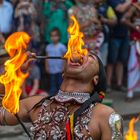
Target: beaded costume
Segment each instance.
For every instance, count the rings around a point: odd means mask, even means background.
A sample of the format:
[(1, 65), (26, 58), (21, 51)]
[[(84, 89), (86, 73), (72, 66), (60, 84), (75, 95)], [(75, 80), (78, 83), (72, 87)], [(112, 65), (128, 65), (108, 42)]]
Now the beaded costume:
[[(36, 120), (31, 128), (31, 131), (33, 135), (33, 139), (36, 140), (66, 140), (66, 126), (65, 128), (66, 123), (68, 120), (72, 110), (75, 108), (71, 107), (71, 102), (77, 109), (77, 103), (80, 104), (84, 102), (85, 102), (85, 98), (87, 101), (90, 97), (88, 93), (73, 93), (71, 97), (70, 94), (66, 94), (61, 91), (59, 91), (58, 95), (57, 95), (49, 100), (51, 101), (46, 100), (42, 105), (41, 109), (38, 115), (38, 120)], [(86, 110), (85, 110), (83, 114), (79, 117), (78, 117), (76, 125), (74, 129), (74, 139), (77, 140), (92, 140), (92, 138), (88, 130), (88, 124), (90, 121), (92, 113), (92, 109), (94, 105), (92, 105)], [(80, 132), (84, 130), (87, 131), (85, 135), (82, 133)], [(79, 98), (74, 98), (77, 97)]]
[[(67, 128), (66, 126), (67, 122), (70, 118), (72, 111), (78, 108), (80, 104), (84, 103), (84, 102), (90, 98), (90, 94), (88, 93), (67, 93), (60, 91), (57, 95), (53, 97), (49, 100), (45, 100), (41, 107), (41, 108), (38, 114), (38, 118), (37, 120), (33, 122), (33, 126), (30, 128), (34, 140), (64, 140), (68, 139), (67, 136)], [(73, 138), (71, 139), (78, 140), (93, 140), (93, 139), (90, 134), (90, 132), (88, 126), (92, 116), (92, 111), (96, 104), (91, 104), (90, 107), (85, 110), (77, 119), (74, 129)], [(109, 122), (110, 127), (112, 130), (112, 140), (121, 140), (122, 136), (121, 131), (121, 118), (118, 114), (114, 113), (110, 115)]]

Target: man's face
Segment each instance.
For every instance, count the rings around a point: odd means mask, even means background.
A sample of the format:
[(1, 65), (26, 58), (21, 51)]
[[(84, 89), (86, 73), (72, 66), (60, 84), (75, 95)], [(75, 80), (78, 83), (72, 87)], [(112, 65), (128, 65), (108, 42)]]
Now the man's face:
[(81, 65), (79, 60), (79, 62), (73, 62), (71, 61), (66, 63), (64, 69), (64, 78), (66, 77), (75, 79), (80, 80), (84, 80), (85, 82), (88, 81), (92, 80), (93, 77), (97, 75), (98, 75), (99, 70), (99, 66), (98, 61), (96, 57), (96, 56), (89, 54), (88, 56), (84, 56), (83, 58), (83, 62)]

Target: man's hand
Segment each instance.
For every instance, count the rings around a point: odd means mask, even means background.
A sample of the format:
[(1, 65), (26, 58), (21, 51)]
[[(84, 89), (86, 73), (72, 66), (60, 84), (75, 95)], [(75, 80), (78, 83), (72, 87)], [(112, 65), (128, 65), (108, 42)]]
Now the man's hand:
[(123, 3), (121, 3), (117, 6), (116, 6), (115, 10), (120, 13), (122, 13), (126, 12), (127, 9), (131, 6), (132, 2), (132, 0), (127, 0)]
[(29, 69), (29, 67), (33, 61), (37, 60), (35, 59), (36, 55), (35, 53), (32, 53), (28, 51), (27, 53), (26, 51), (27, 57), (27, 61), (22, 65), (21, 70), (24, 71), (28, 71)]

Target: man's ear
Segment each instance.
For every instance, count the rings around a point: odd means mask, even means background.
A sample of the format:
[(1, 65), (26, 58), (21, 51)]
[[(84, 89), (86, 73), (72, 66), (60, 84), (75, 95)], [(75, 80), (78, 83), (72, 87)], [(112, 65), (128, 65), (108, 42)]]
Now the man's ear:
[(92, 80), (94, 85), (97, 85), (99, 81), (99, 77), (100, 76), (96, 75), (92, 78), (94, 79)]

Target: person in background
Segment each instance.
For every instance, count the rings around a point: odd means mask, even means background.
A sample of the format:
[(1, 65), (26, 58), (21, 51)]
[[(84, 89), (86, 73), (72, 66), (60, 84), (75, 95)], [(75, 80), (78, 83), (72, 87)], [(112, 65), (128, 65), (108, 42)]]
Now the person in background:
[[(55, 95), (59, 89), (62, 81), (62, 76), (64, 61), (62, 60), (46, 60), (45, 67), (46, 71), (50, 76), (50, 85), (49, 94), (51, 95)], [(55, 56), (53, 57), (57, 56), (62, 57), (66, 52), (66, 46), (61, 43), (60, 42), (61, 38), (59, 29), (58, 28), (54, 28), (51, 32), (50, 35), (52, 42), (51, 44), (47, 45), (46, 50), (46, 55), (49, 56)]]
[(7, 38), (10, 33), (12, 28), (13, 16), (13, 7), (11, 3), (5, 0), (0, 0), (0, 31), (4, 36), (5, 37)]
[(76, 1), (76, 5), (69, 9), (69, 16), (70, 16), (74, 15), (77, 19), (80, 25), (81, 30), (84, 34), (84, 38), (85, 46), (89, 51), (93, 51), (97, 53), (95, 54), (99, 54), (99, 49), (104, 40), (104, 36), (102, 32), (102, 28), (101, 23), (98, 18), (97, 12), (94, 6), (93, 5), (93, 1), (91, 4), (90, 0), (78, 0), (80, 1)]
[(39, 90), (40, 80), (40, 70), (38, 66), (37, 67), (36, 63), (32, 63), (29, 68), (29, 75), (25, 82), (25, 84), (23, 86), (23, 94), (24, 98), (26, 96), (43, 95), (47, 95), (48, 94), (44, 91), (40, 89)]
[(39, 27), (37, 23), (38, 14), (32, 1), (24, 1), (20, 0), (16, 7), (15, 12), (15, 19), (16, 31), (24, 31), (28, 33), (31, 37), (31, 42), (30, 46), (35, 49), (39, 52), (40, 40), (41, 42), (40, 37), (40, 31)]
[(20, 0), (16, 7), (14, 16), (15, 20), (16, 31), (24, 31), (31, 35), (32, 33), (31, 27), (32, 23), (32, 19), (33, 20), (36, 18), (37, 14), (36, 10), (32, 2), (27, 0), (28, 1), (24, 1)]
[(134, 3), (130, 9), (127, 12), (124, 16), (122, 20), (123, 23), (129, 27), (130, 27), (131, 33), (131, 45), (129, 58), (128, 67), (128, 88), (127, 97), (127, 101), (131, 101), (134, 95), (134, 91), (138, 88), (140, 88), (140, 2), (136, 2), (138, 3)]
[(117, 17), (114, 10), (113, 9), (106, 1), (102, 0), (94, 0), (94, 4), (98, 12), (98, 14), (100, 18), (100, 20), (103, 26), (104, 40), (104, 41), (100, 49), (101, 57), (101, 59), (105, 67), (107, 64), (108, 48), (110, 40), (110, 33), (111, 27), (115, 25), (117, 22)]
[(112, 28), (111, 33), (111, 42), (109, 46), (108, 62), (107, 69), (107, 78), (108, 90), (106, 91), (110, 92), (111, 91), (111, 87), (113, 71), (115, 64), (116, 66), (115, 70), (116, 74), (116, 78), (117, 82), (116, 89), (119, 90), (124, 90), (123, 85), (123, 73), (124, 67), (127, 63), (128, 58), (129, 46), (129, 40), (128, 27), (127, 27), (120, 22), (123, 15), (128, 9), (130, 6), (132, 1), (130, 0), (107, 0), (108, 4), (112, 6), (116, 13), (118, 20), (118, 21), (117, 25)]
[(38, 25), (36, 20), (34, 19), (32, 19), (31, 24), (31, 40), (32, 38), (31, 43), (32, 48), (34, 48), (38, 55), (39, 53), (40, 55), (41, 48), (40, 44), (41, 40), (40, 30), (39, 25)]
[(41, 38), (42, 36), (41, 42), (44, 42), (44, 23), (45, 25), (44, 21), (45, 23), (45, 18), (43, 12), (44, 0), (32, 0), (32, 2), (36, 10), (37, 14), (36, 18), (36, 22), (39, 28), (40, 36)]
[(44, 8), (43, 12), (46, 19), (45, 24), (45, 40), (47, 43), (51, 43), (50, 33), (53, 28), (57, 27), (59, 30), (61, 34), (61, 39), (60, 41), (65, 44), (67, 44), (68, 38), (67, 30), (68, 24), (67, 10), (73, 6), (73, 3), (69, 0), (45, 0), (44, 7)]

